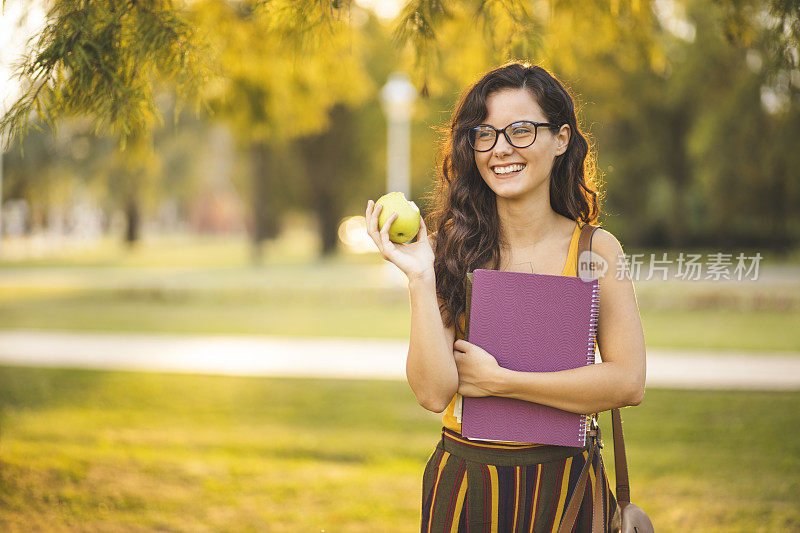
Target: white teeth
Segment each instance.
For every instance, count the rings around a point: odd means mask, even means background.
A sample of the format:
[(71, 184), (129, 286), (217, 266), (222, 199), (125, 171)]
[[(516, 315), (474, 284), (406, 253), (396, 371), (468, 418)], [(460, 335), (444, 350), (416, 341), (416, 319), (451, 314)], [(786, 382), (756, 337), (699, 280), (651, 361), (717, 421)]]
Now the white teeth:
[(507, 174), (513, 172), (522, 170), (525, 166), (522, 164), (513, 164), (508, 166), (500, 167), (494, 167), (494, 172), (498, 174)]

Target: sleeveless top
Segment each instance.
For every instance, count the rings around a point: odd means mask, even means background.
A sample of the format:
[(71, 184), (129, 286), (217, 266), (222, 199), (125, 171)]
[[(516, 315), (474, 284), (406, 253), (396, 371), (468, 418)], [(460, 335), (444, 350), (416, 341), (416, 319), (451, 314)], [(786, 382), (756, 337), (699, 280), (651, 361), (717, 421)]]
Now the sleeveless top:
[[(578, 241), (582, 224), (578, 222), (573, 232), (568, 251), (567, 258), (561, 274), (563, 276), (577, 276), (577, 261)], [(461, 425), (456, 416), (456, 409), (461, 409), (461, 398), (459, 394), (455, 394), (443, 413), (442, 422), (444, 427), (461, 434)], [(455, 327), (456, 333), (456, 338), (465, 340), (463, 333), (466, 328), (465, 319), (465, 315), (463, 312), (459, 317), (459, 327)], [(539, 445), (532, 443), (528, 444), (512, 443), (505, 443), (511, 446), (526, 446)], [(496, 445), (497, 441), (492, 443)]]

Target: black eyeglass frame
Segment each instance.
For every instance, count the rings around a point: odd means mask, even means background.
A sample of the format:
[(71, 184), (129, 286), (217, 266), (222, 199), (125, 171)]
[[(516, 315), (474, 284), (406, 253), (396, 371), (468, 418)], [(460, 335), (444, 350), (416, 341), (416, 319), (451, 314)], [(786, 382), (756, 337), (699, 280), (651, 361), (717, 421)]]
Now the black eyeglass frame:
[[(482, 153), (492, 150), (496, 144), (500, 134), (502, 133), (510, 145), (516, 148), (526, 148), (534, 144), (538, 136), (538, 127), (542, 126), (552, 128), (560, 127), (553, 124), (545, 122), (540, 122), (521, 120), (509, 124), (501, 130), (487, 124), (480, 124), (470, 129), (468, 136), (468, 142), (474, 151)], [(534, 125), (534, 135), (533, 139), (529, 144), (522, 146), (515, 145), (511, 140), (507, 132), (508, 128), (522, 123)], [(476, 130), (482, 127), (490, 128), (495, 131), (495, 139), (493, 143), (488, 149), (482, 150), (476, 149), (474, 145), (474, 137), (477, 132)]]

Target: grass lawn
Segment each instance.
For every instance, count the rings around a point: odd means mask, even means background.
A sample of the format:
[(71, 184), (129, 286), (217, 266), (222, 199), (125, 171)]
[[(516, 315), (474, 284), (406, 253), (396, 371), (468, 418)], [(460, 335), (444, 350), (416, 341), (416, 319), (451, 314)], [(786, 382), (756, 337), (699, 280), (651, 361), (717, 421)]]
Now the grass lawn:
[[(408, 338), (410, 323), (410, 311), (406, 289), (355, 288), (351, 287), (282, 288), (276, 287), (256, 289), (222, 288), (201, 290), (133, 286), (120, 289), (96, 289), (84, 287), (58, 288), (29, 288), (0, 291), (0, 328), (51, 329), (98, 331), (190, 333), (195, 334), (262, 334), (267, 335)], [(660, 308), (641, 305), (641, 313), (647, 346), (653, 348), (707, 349), (711, 350), (800, 351), (800, 309), (767, 310), (719, 308)]]
[[(273, 379), (0, 367), (0, 531), (79, 529), (85, 531), (314, 531), (408, 532), (417, 529), (422, 468), (439, 435), (439, 416), (419, 408), (405, 382), (387, 381)], [(797, 495), (800, 491), (800, 392), (704, 392), (649, 389), (641, 406), (623, 410), (634, 501), (648, 512), (659, 532), (706, 531), (787, 531), (800, 529)], [(606, 413), (601, 420), (607, 446), (603, 455), (613, 478), (610, 419)]]
[(670, 348), (714, 351), (718, 350), (753, 351), (757, 353), (766, 353), (772, 350), (783, 351), (800, 352), (800, 310), (780, 311), (775, 310), (761, 311), (742, 311), (731, 309), (641, 309), (641, 315), (647, 348)]
[[(314, 236), (301, 224), (289, 224), (293, 230), (265, 245), (265, 263), (259, 267), (251, 266), (247, 240), (240, 237), (151, 236), (129, 251), (109, 238), (96, 247), (44, 257), (0, 261), (0, 328), (211, 334), (244, 334), (408, 338), (410, 314), (406, 285), (387, 284), (383, 259), (377, 254), (341, 254), (323, 261), (314, 259)], [(647, 345), (651, 348), (777, 351), (800, 351), (800, 280), (792, 276), (794, 262), (776, 264), (788, 273), (762, 280), (733, 283), (636, 281), (636, 289)]]

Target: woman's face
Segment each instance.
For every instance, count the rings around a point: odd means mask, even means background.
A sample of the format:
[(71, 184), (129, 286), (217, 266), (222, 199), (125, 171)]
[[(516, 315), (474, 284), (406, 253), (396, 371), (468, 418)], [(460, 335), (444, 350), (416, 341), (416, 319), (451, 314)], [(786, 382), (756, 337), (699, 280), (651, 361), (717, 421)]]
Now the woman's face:
[[(504, 135), (498, 133), (496, 143), (492, 149), (486, 152), (474, 152), (475, 163), (484, 181), (498, 196), (505, 198), (519, 198), (540, 187), (549, 192), (549, 178), (555, 157), (565, 152), (569, 137), (569, 125), (564, 125), (558, 133), (554, 134), (549, 128), (542, 126), (538, 127), (535, 142), (526, 148), (517, 148), (508, 143)], [(520, 121), (548, 122), (547, 118), (531, 93), (526, 89), (509, 89), (500, 89), (487, 97), (487, 115), (483, 123), (501, 129), (512, 123)]]

